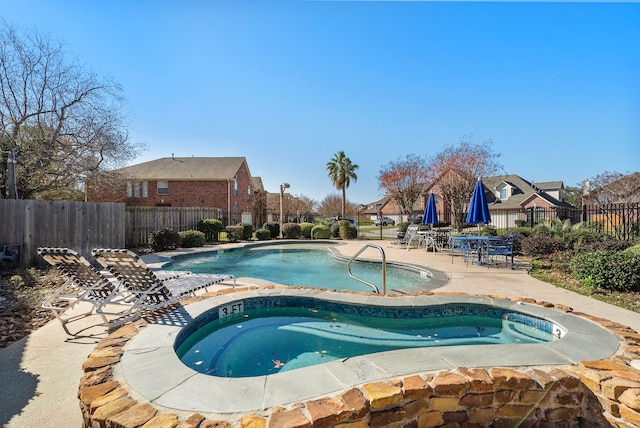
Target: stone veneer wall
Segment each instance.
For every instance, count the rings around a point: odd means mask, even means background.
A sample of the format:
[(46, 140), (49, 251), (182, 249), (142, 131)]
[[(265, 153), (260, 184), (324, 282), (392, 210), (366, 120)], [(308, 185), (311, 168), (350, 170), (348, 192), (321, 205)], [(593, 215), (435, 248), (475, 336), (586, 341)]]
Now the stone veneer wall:
[[(603, 360), (583, 361), (576, 366), (512, 368), (458, 368), (452, 371), (433, 371), (395, 379), (364, 384), (337, 395), (266, 410), (260, 414), (247, 414), (233, 420), (211, 420), (198, 413), (182, 418), (175, 414), (161, 413), (151, 403), (135, 401), (124, 386), (113, 378), (113, 366), (119, 362), (125, 343), (147, 324), (143, 320), (124, 326), (100, 341), (83, 365), (84, 374), (79, 385), (79, 398), (85, 426), (93, 428), (222, 427), (258, 428), (263, 427), (336, 427), (344, 428), (385, 427), (628, 427), (640, 427), (640, 371), (628, 364), (640, 358), (640, 334), (623, 325), (581, 313), (572, 313), (598, 323), (618, 336), (621, 345), (616, 355)], [(571, 308), (530, 299), (518, 299), (526, 302), (571, 312)], [(194, 299), (211, 297), (219, 293), (209, 293)]]

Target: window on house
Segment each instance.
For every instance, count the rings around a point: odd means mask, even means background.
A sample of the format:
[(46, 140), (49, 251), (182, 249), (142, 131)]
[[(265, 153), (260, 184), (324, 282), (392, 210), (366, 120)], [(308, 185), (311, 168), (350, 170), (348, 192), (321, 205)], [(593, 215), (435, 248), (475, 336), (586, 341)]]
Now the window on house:
[(500, 199), (502, 200), (506, 200), (508, 198), (507, 189), (506, 187), (500, 189)]
[(249, 187), (248, 185), (247, 190), (248, 199), (251, 199), (252, 194), (252, 190), (250, 185)]
[(234, 196), (239, 196), (239, 192), (238, 181), (236, 180), (234, 180)]
[(131, 198), (133, 197), (138, 198), (142, 197), (147, 199), (148, 195), (148, 181), (127, 181), (126, 184), (126, 197)]
[(157, 191), (158, 195), (168, 195), (169, 193), (169, 186), (168, 181), (158, 181), (157, 184)]

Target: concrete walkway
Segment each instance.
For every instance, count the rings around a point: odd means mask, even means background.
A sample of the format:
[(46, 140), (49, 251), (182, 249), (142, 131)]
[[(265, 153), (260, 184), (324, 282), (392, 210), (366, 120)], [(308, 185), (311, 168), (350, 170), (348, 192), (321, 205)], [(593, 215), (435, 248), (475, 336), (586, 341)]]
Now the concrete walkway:
[[(99, 340), (106, 336), (106, 331), (98, 316), (91, 316), (69, 325), (72, 331), (82, 330), (78, 337), (72, 338), (65, 334), (58, 321), (54, 320), (25, 338), (5, 348), (0, 350), (0, 388), (2, 395), (0, 402), (0, 425), (6, 427), (81, 427), (82, 422), (77, 395), (77, 388), (83, 372), (82, 365)], [(448, 253), (428, 253), (421, 249), (406, 250), (385, 242), (371, 241), (372, 244), (381, 245), (384, 249), (388, 260), (427, 266), (444, 272), (451, 278), (447, 285), (435, 291), (442, 292), (461, 292), (484, 295), (499, 295), (509, 297), (526, 297), (568, 306), (575, 310), (615, 321), (640, 331), (640, 314), (606, 304), (536, 280), (528, 275), (526, 265), (519, 263), (516, 269), (475, 266), (466, 266), (458, 257), (453, 261)], [(339, 247), (344, 255), (354, 255), (367, 241), (349, 241)], [(380, 257), (379, 250), (369, 248), (360, 257), (375, 259)], [(149, 258), (148, 263), (158, 259)], [(226, 246), (216, 246), (216, 250)]]

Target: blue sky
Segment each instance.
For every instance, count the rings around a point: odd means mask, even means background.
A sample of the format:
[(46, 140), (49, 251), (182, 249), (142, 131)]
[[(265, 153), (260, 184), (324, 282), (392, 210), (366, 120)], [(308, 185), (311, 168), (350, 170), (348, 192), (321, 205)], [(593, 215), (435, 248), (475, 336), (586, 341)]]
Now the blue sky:
[(358, 166), (358, 180), (347, 189), (347, 198), (354, 203), (369, 203), (382, 197), (376, 177), (384, 164), (412, 153), (428, 157), (471, 134), (476, 144), (491, 140), (505, 172), (536, 182), (562, 180), (569, 187), (605, 171), (631, 172), (640, 170), (640, 3), (510, 2), (255, 1), (67, 0), (0, 0), (0, 15), (8, 24), (21, 28), (35, 28), (64, 43), (66, 50), (81, 59), (93, 70), (122, 84), (131, 114), (130, 138), (149, 147), (134, 163), (170, 156), (246, 156), (252, 175), (262, 177), (266, 190), (277, 193), (280, 182), (289, 182), (291, 193), (319, 199), (338, 192), (327, 177), (325, 164), (341, 149)]

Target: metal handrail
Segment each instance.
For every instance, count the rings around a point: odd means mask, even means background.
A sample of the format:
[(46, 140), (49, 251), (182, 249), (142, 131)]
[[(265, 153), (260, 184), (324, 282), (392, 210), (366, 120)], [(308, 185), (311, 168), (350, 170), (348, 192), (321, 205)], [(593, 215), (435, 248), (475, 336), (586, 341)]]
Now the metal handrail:
[(351, 257), (347, 264), (348, 273), (350, 277), (373, 288), (376, 293), (380, 294), (379, 288), (374, 284), (368, 282), (353, 275), (351, 271), (351, 262), (355, 260), (357, 256), (361, 254), (367, 247), (377, 248), (380, 250), (382, 257), (382, 275), (383, 295), (386, 295), (386, 256), (384, 250), (381, 246), (374, 244), (367, 244)]

